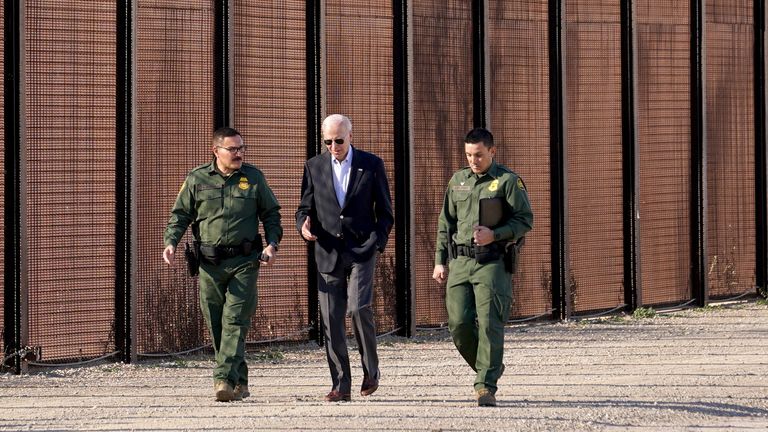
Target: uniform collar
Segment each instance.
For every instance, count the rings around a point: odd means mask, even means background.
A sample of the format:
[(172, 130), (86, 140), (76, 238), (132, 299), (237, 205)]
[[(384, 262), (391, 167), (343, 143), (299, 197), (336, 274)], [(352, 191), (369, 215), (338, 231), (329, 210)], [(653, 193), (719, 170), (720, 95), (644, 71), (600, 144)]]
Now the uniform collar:
[(499, 172), (499, 167), (494, 158), (490, 167), (485, 173), (481, 174), (475, 174), (468, 166), (467, 169), (466, 178), (475, 177), (479, 180), (480, 179), (487, 175), (494, 179), (498, 178), (500, 173)]
[[(208, 167), (208, 174), (211, 175), (218, 174), (226, 178), (227, 176), (226, 176), (217, 168), (216, 163), (216, 158), (214, 157)], [(242, 172), (242, 167), (241, 165), (241, 169), (235, 170), (230, 176), (240, 172)]]
[(499, 172), (499, 167), (494, 158), (491, 165), (486, 173), (495, 179), (499, 177), (500, 173)]

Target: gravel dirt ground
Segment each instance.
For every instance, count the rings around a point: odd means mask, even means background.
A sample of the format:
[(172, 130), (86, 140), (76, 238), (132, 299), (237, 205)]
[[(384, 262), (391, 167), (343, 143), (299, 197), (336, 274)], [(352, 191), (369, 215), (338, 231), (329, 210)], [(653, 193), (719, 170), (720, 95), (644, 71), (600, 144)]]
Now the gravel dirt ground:
[[(324, 403), (321, 398), (331, 387), (323, 351), (314, 344), (261, 346), (249, 349), (251, 397), (239, 402), (218, 403), (213, 400), (210, 354), (124, 364), (107, 363), (73, 368), (44, 368), (22, 375), (0, 374), (0, 430), (66, 431), (109, 430), (198, 431), (207, 430), (369, 430), (397, 431), (538, 430), (544, 431), (661, 430), (709, 431), (718, 430), (768, 430), (768, 305), (746, 302), (655, 315), (651, 318), (615, 317), (570, 322), (517, 325), (507, 327), (505, 350), (506, 372), (499, 382), (498, 408), (477, 408), (473, 398), (473, 374), (456, 352), (446, 330), (420, 330), (413, 339), (386, 336), (380, 340), (381, 388), (369, 398), (353, 394), (352, 403)], [(359, 386), (362, 374), (356, 349), (350, 348), (355, 386)]]

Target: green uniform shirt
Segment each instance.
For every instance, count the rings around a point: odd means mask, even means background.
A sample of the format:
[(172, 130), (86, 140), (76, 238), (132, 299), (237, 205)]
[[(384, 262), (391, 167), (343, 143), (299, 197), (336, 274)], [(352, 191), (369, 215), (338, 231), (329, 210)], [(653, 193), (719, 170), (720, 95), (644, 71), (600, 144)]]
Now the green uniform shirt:
[(452, 177), (445, 192), (444, 203), (438, 221), (438, 232), (436, 242), (435, 265), (446, 265), (448, 258), (449, 239), (451, 235), (457, 244), (470, 245), (473, 235), (473, 227), (479, 224), (479, 199), (501, 197), (504, 201), (506, 219), (493, 229), (495, 241), (516, 241), (533, 228), (533, 215), (525, 185), (518, 175), (505, 167), (493, 161), (488, 171), (483, 174), (474, 174), (468, 166), (456, 172)]
[(198, 166), (189, 173), (179, 192), (164, 234), (164, 245), (177, 245), (188, 226), (194, 222), (199, 224), (200, 241), (205, 244), (227, 246), (238, 246), (245, 240), (253, 240), (258, 233), (259, 220), (263, 221), (266, 244), (280, 241), (283, 233), (280, 221), (280, 207), (262, 172), (253, 165), (243, 163), (240, 169), (228, 176), (223, 175), (216, 167), (215, 160), (210, 163)]

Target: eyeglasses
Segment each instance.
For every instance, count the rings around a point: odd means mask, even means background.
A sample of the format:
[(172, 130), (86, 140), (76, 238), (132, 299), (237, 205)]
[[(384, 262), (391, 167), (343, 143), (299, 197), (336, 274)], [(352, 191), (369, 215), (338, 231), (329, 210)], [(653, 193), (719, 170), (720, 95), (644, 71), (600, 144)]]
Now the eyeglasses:
[(216, 147), (227, 151), (231, 153), (231, 154), (235, 154), (239, 152), (241, 153), (245, 153), (247, 146), (245, 145), (239, 146), (227, 147), (219, 146), (217, 145)]
[(323, 140), (323, 142), (326, 146), (330, 146), (334, 143), (338, 144), (339, 145), (343, 144), (345, 141), (345, 139), (343, 138), (335, 138), (337, 139), (333, 139)]

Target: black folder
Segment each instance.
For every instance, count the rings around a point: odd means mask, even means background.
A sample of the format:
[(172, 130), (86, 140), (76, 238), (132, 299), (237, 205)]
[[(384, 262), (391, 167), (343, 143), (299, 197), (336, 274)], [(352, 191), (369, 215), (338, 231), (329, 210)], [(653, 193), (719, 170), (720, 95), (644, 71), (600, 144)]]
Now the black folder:
[(503, 202), (501, 198), (495, 197), (497, 198), (484, 198), (479, 200), (479, 224), (488, 228), (493, 229), (502, 221), (503, 213)]

